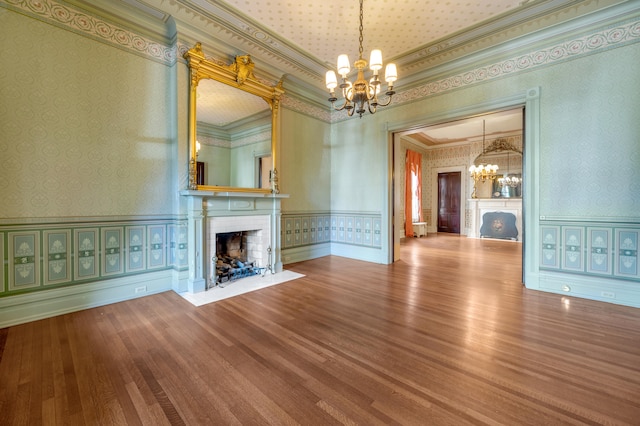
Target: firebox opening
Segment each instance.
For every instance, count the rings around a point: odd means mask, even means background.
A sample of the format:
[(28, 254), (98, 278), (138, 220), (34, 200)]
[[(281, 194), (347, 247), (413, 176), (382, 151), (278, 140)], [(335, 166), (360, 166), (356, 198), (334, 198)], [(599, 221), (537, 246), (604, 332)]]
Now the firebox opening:
[(241, 278), (261, 274), (264, 268), (260, 267), (262, 250), (261, 243), (261, 230), (255, 230), (253, 231), (243, 231), (223, 233), (216, 234), (216, 285)]

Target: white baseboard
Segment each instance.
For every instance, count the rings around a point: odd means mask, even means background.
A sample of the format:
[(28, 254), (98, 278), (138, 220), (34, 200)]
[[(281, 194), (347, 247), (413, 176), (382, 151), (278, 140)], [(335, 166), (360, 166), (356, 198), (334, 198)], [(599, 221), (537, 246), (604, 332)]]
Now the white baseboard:
[(281, 252), (282, 263), (286, 265), (287, 264), (313, 259), (330, 255), (331, 253), (331, 247), (330, 243), (324, 243), (322, 244), (318, 244), (287, 249), (283, 249)]
[(0, 328), (11, 326), (73, 312), (158, 293), (172, 289), (177, 278), (176, 272), (172, 269), (144, 274), (136, 275), (53, 289), (11, 296), (0, 298)]
[(637, 287), (637, 283), (629, 281), (617, 280), (603, 277), (585, 276), (575, 274), (557, 273), (550, 271), (540, 271), (538, 281), (531, 280), (526, 283), (527, 288), (594, 300), (639, 308), (640, 308), (640, 291)]

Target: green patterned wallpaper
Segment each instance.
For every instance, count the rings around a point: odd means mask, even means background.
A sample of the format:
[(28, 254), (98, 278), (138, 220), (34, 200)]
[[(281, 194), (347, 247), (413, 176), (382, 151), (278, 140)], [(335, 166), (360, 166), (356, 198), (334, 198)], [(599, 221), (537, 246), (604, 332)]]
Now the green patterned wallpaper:
[(1, 46), (0, 65), (0, 155), (2, 159), (0, 170), (1, 193), (0, 218), (166, 214), (172, 212), (172, 197), (169, 190), (175, 186), (172, 175), (168, 171), (172, 169), (169, 84), (171, 68), (166, 64), (151, 60), (14, 12), (0, 9)]

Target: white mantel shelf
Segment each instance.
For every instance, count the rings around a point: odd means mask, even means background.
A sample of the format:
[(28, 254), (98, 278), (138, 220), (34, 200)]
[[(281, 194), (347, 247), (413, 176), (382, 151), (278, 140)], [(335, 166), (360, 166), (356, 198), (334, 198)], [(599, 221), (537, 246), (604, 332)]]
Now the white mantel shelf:
[(232, 197), (247, 198), (268, 198), (283, 199), (291, 197), (289, 194), (275, 194), (271, 193), (251, 192), (245, 192), (241, 191), (237, 192), (226, 191), (222, 192), (217, 191), (195, 190), (182, 190), (179, 195), (185, 196), (205, 198), (212, 197), (224, 197), (228, 198)]
[(181, 190), (179, 194), (187, 198), (188, 204), (188, 263), (189, 271), (186, 289), (190, 294), (205, 291), (207, 280), (210, 280), (212, 266), (208, 260), (212, 257), (211, 248), (211, 240), (215, 241), (215, 223), (223, 222), (228, 224), (230, 220), (243, 223), (253, 220), (266, 223), (265, 228), (268, 235), (265, 242), (264, 250), (271, 248), (270, 268), (274, 272), (282, 271), (280, 226), (281, 218), (281, 200), (289, 198), (289, 194), (278, 194), (258, 192), (238, 191)]
[(467, 224), (467, 237), (472, 238), (481, 238), (480, 231), (482, 226), (483, 214), (491, 212), (505, 212), (512, 213), (516, 218), (516, 228), (518, 232), (517, 242), (522, 242), (523, 229), (522, 228), (522, 198), (477, 198), (475, 199), (468, 199), (467, 203), (469, 211), (469, 221)]

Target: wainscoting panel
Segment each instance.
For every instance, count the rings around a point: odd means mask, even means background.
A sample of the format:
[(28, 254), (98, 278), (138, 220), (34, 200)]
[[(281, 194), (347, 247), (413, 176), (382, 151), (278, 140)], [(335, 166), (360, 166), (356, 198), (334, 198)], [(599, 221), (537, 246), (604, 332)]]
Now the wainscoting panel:
[(563, 243), (564, 253), (562, 265), (562, 269), (582, 272), (584, 271), (583, 252), (584, 242), (584, 229), (579, 227), (563, 227)]
[(9, 291), (28, 289), (40, 286), (40, 274), (41, 270), (38, 266), (40, 257), (40, 233), (37, 231), (23, 231), (21, 232), (9, 232), (8, 251), (9, 279)]
[(102, 256), (101, 260), (102, 268), (102, 276), (107, 276), (123, 274), (124, 270), (123, 254), (124, 250), (123, 243), (123, 227), (112, 227), (110, 228), (103, 228), (101, 236), (101, 250)]
[(640, 270), (638, 266), (639, 257), (638, 252), (638, 245), (640, 230), (626, 229), (615, 229), (616, 234), (617, 247), (619, 255), (616, 264), (615, 262), (616, 267), (614, 272), (615, 276), (633, 278), (637, 279), (640, 278)]
[(71, 229), (59, 231), (44, 231), (44, 254), (43, 258), (45, 263), (43, 270), (44, 274), (44, 285), (60, 284), (67, 283), (72, 281), (71, 255)]
[(181, 224), (173, 224), (169, 225), (169, 252), (170, 266), (173, 266), (178, 269), (186, 268), (188, 264), (187, 223)]
[(165, 248), (166, 234), (166, 225), (152, 225), (148, 227), (148, 248), (147, 269), (151, 270), (154, 269), (158, 269), (166, 267), (166, 252)]
[(611, 275), (612, 273), (612, 254), (615, 255), (615, 253), (612, 249), (612, 241), (613, 229), (603, 228), (597, 228), (587, 227), (588, 243), (587, 251), (588, 255), (588, 266), (587, 270), (589, 273)]
[(620, 278), (633, 281), (640, 281), (640, 272), (638, 266), (638, 243), (640, 236), (640, 224), (636, 223), (596, 222), (581, 223), (576, 221), (547, 220), (541, 222), (541, 253), (539, 266), (541, 270), (556, 270), (562, 272), (582, 274), (587, 276), (600, 277)]
[(5, 260), (4, 253), (4, 244), (5, 238), (4, 233), (0, 232), (0, 295), (4, 294), (5, 288), (5, 265), (4, 258)]
[(541, 229), (542, 240), (541, 246), (540, 267), (543, 268), (560, 269), (560, 264), (559, 260), (560, 256), (560, 248), (559, 244), (560, 226), (542, 226)]
[(87, 280), (99, 277), (99, 261), (97, 255), (99, 228), (74, 229), (75, 253), (75, 257), (74, 280)]
[(382, 247), (381, 232), (381, 219), (379, 215), (359, 214), (336, 214), (332, 215), (320, 214), (314, 215), (282, 214), (282, 245), (283, 249), (327, 243), (341, 243), (349, 245), (366, 246), (378, 248)]
[(36, 224), (0, 224), (0, 297), (100, 281), (168, 269), (181, 270), (187, 267), (186, 223), (173, 219), (129, 220), (99, 222), (68, 222)]
[(126, 234), (127, 244), (126, 251), (127, 257), (126, 268), (127, 272), (135, 272), (144, 271), (146, 267), (146, 259), (144, 251), (145, 243), (145, 226), (130, 226), (126, 228)]

